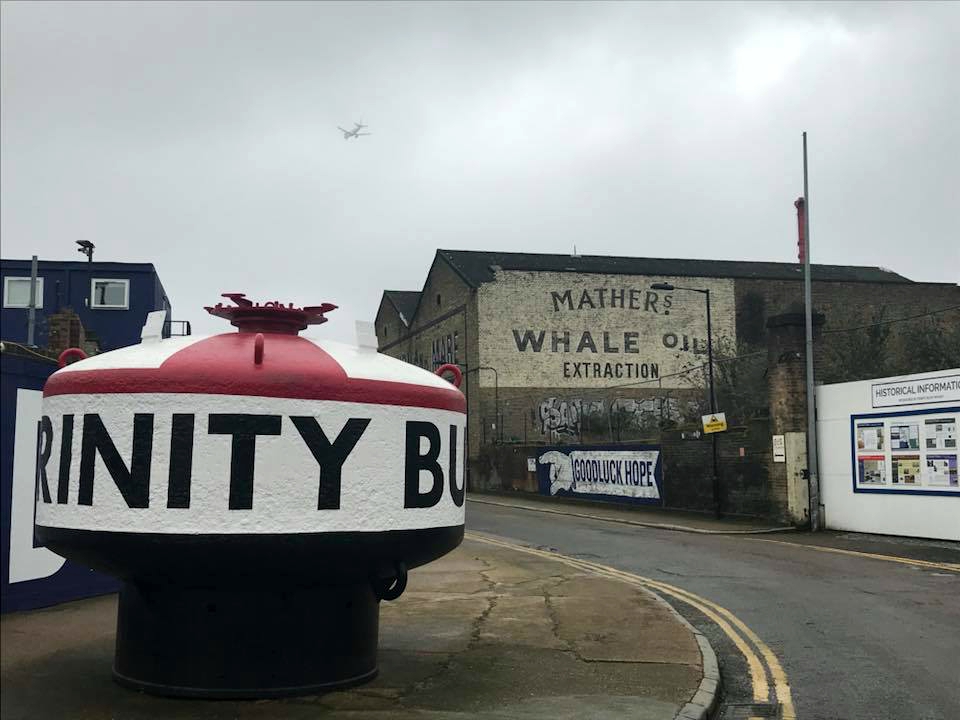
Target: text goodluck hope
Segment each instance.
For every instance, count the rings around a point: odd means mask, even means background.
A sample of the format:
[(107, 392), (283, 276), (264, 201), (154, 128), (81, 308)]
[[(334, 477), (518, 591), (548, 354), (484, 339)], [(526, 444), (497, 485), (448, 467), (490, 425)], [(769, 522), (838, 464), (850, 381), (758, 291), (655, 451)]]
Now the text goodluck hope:
[[(128, 508), (149, 508), (154, 426), (154, 413), (136, 413), (133, 418), (132, 448), (129, 468), (121, 457), (98, 413), (83, 414), (78, 493), (78, 505), (93, 505), (96, 456), (100, 457)], [(446, 478), (438, 459), (442, 446), (440, 430), (434, 423), (423, 421), (407, 421), (404, 426), (404, 508), (431, 508), (441, 501), (446, 480), (455, 506), (462, 507), (465, 496), (465, 482), (457, 483), (457, 425), (449, 425), (449, 464)], [(282, 415), (225, 413), (208, 415), (207, 434), (232, 436), (229, 478), (229, 510), (250, 510), (253, 506), (256, 436), (279, 436), (282, 431)], [(344, 463), (357, 446), (370, 422), (369, 418), (348, 418), (332, 443), (314, 416), (289, 416), (319, 467), (318, 511), (340, 509), (341, 474)], [(172, 416), (167, 501), (167, 508), (189, 508), (192, 478), (195, 414), (175, 412)], [(54, 502), (50, 486), (51, 471), (47, 468), (52, 453), (53, 425), (49, 416), (43, 416), (39, 424), (37, 475), (38, 500), (48, 504)], [(60, 446), (55, 502), (68, 504), (75, 415), (62, 415)], [(427, 492), (421, 492), (420, 479), (422, 471), (430, 474), (433, 482)], [(427, 441), (426, 453), (421, 453), (422, 439)]]

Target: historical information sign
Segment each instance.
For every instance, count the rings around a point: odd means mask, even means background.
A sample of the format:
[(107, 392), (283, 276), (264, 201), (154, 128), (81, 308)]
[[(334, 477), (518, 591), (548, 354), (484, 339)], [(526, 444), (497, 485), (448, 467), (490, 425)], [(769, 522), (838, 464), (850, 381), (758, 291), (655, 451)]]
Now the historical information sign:
[(960, 402), (960, 374), (944, 374), (946, 375), (902, 381), (871, 384), (872, 398), (872, 407), (877, 408), (896, 406), (954, 402)]

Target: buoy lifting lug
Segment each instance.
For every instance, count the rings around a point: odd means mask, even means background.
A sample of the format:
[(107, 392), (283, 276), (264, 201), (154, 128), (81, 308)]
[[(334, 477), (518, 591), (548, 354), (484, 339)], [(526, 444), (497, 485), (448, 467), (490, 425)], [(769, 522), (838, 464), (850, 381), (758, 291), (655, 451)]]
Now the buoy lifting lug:
[(406, 564), (402, 560), (394, 562), (394, 573), (392, 576), (384, 577), (375, 574), (371, 579), (372, 588), (378, 600), (385, 600), (390, 601), (399, 598), (406, 588), (408, 576)]

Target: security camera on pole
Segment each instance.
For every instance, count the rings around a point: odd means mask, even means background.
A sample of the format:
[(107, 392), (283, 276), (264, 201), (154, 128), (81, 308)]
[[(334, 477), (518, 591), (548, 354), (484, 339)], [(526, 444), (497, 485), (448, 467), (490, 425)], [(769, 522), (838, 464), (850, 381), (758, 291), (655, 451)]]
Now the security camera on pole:
[(75, 241), (77, 245), (81, 246), (76, 250), (87, 257), (88, 262), (92, 262), (93, 252), (95, 248), (95, 244), (88, 240), (83, 239)]

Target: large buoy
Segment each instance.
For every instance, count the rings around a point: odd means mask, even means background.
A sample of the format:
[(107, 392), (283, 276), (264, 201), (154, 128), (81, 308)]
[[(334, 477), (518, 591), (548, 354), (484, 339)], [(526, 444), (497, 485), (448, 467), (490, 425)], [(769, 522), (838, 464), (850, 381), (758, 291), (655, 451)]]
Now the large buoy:
[(146, 332), (138, 345), (82, 359), (54, 373), (45, 385), (39, 438), (36, 531), (39, 540), (60, 555), (121, 578), (114, 676), (119, 683), (156, 694), (209, 697), (266, 697), (309, 693), (363, 682), (376, 676), (379, 601), (398, 597), (407, 583), (407, 571), (446, 554), (462, 542), (464, 527), (464, 460), (465, 396), (440, 376), (365, 348), (298, 336), (308, 325), (323, 323), (334, 305), (298, 308), (277, 302), (254, 304), (239, 293), (228, 294), (234, 304), (206, 308), (211, 314), (231, 320), (240, 332), (166, 339)]

